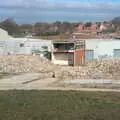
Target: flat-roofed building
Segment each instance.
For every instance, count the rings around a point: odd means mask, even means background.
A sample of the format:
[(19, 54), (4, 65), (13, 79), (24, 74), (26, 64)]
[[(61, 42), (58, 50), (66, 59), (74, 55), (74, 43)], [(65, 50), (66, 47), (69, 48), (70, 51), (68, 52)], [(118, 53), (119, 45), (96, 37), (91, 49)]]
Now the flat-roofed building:
[(85, 44), (84, 40), (67, 40), (59, 41), (55, 40), (57, 41), (53, 41), (52, 57), (52, 63), (60, 65), (69, 65), (76, 66), (83, 65), (84, 63), (84, 56)]

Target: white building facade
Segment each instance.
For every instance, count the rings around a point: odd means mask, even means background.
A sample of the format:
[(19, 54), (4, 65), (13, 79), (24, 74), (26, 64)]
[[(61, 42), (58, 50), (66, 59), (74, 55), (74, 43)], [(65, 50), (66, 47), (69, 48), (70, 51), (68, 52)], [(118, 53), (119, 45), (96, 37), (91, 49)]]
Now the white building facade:
[[(40, 56), (43, 56), (43, 53), (45, 50), (51, 53), (53, 44), (52, 40), (35, 39), (29, 38), (0, 38), (0, 55), (15, 54), (31, 54), (35, 53), (35, 52), (40, 54)], [(104, 58), (120, 58), (120, 40), (118, 39), (87, 39), (89, 40), (85, 40), (85, 59), (88, 60)]]
[(43, 52), (45, 47), (47, 51), (51, 52), (52, 41), (50, 40), (35, 39), (25, 38), (3, 38), (5, 39), (0, 39), (0, 53), (1, 55), (12, 54), (31, 54), (36, 51), (38, 51), (42, 53), (42, 50)]
[(86, 59), (93, 59), (108, 58), (120, 58), (120, 40), (116, 39), (89, 39), (91, 40), (86, 40), (86, 54), (85, 52)]
[(8, 38), (12, 38), (9, 34), (8, 36), (8, 32), (1, 28), (0, 29), (0, 39)]

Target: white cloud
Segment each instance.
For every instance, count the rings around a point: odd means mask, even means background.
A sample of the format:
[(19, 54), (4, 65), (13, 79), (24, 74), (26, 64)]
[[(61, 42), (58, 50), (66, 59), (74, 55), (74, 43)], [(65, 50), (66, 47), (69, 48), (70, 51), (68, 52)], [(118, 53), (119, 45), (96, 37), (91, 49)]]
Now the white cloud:
[(52, 11), (62, 11), (67, 12), (71, 11), (78, 12), (94, 12), (92, 13), (101, 12), (119, 12), (120, 4), (119, 4), (115, 2), (75, 2), (77, 1), (69, 2), (66, 1), (62, 2), (53, 2), (53, 1), (51, 2), (47, 0), (4, 0), (4, 1), (0, 3), (0, 7), (2, 8), (9, 9), (27, 9), (25, 8), (35, 10)]
[[(60, 12), (61, 18), (63, 14), (64, 19), (66, 14), (66, 17), (70, 18), (70, 14), (72, 19), (72, 15), (75, 14), (76, 16), (82, 14), (87, 15), (91, 15), (95, 17), (96, 14), (96, 17), (100, 18), (99, 15), (101, 15), (105, 17), (105, 19), (107, 15), (109, 17), (115, 15), (120, 15), (119, 10), (120, 12), (120, 2), (82, 2), (74, 1), (70, 0), (70, 1), (65, 0), (67, 1), (46, 0), (2, 0), (0, 4), (0, 12), (1, 11), (3, 11), (3, 14), (0, 13), (0, 15), (5, 16), (7, 16), (5, 17), (12, 15), (10, 16), (19, 18), (18, 17), (23, 19), (28, 17), (33, 16), (37, 19), (38, 15), (44, 17), (43, 15), (47, 15), (46, 14), (50, 16), (50, 14), (54, 14), (54, 16), (59, 14)], [(7, 10), (8, 12), (8, 13), (6, 12)]]

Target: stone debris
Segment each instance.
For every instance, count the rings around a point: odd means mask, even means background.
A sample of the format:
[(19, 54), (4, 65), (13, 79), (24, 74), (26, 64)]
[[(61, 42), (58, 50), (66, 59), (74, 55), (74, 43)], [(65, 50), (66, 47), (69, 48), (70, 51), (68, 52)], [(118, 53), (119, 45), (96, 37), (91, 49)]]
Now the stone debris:
[(43, 59), (42, 60), (39, 56), (25, 55), (7, 55), (5, 56), (0, 56), (0, 72), (7, 73), (30, 73), (37, 72), (46, 73), (46, 75), (55, 70), (56, 66), (51, 64), (51, 62), (47, 60)]
[(62, 75), (58, 77), (61, 77), (61, 79), (113, 79), (120, 80), (120, 59), (104, 59), (102, 60), (95, 60), (87, 62), (85, 66), (75, 67), (62, 67), (61, 72), (60, 74)]
[(0, 72), (3, 73), (40, 73), (41, 75), (41, 76), (49, 78), (56, 78), (60, 80), (71, 79), (113, 79), (120, 80), (120, 59), (113, 59), (95, 60), (87, 62), (85, 66), (77, 66), (73, 67), (67, 66), (59, 66), (53, 65), (50, 61), (43, 59), (42, 60), (39, 56), (25, 55), (7, 55), (5, 56), (0, 56)]

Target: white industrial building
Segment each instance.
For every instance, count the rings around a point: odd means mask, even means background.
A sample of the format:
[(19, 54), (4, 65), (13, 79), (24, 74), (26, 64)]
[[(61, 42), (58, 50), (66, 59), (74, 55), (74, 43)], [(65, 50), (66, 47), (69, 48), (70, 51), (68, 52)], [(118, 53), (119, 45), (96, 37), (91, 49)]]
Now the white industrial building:
[[(12, 54), (31, 54), (36, 51), (41, 51), (41, 54), (43, 50), (44, 52), (44, 48), (47, 48), (47, 51), (51, 52), (52, 48), (52, 40), (35, 39), (27, 38), (0, 38), (0, 53), (1, 55)], [(120, 40), (114, 39), (88, 39), (90, 40), (85, 40), (85, 59), (89, 60), (93, 59), (106, 58), (120, 58)]]
[[(52, 47), (53, 43), (52, 40), (35, 39), (29, 38), (12, 38), (12, 37), (8, 35), (8, 32), (0, 28), (0, 55), (15, 54), (33, 54), (35, 52), (39, 52), (42, 57), (42, 53), (45, 49), (50, 52), (52, 51)], [(86, 40), (85, 41), (85, 59), (88, 60), (94, 59), (107, 58), (120, 58), (120, 40), (118, 39), (88, 39)]]
[(35, 52), (39, 52), (39, 54), (43, 54), (41, 53), (46, 50), (50, 52), (51, 52), (52, 41), (50, 40), (37, 39), (27, 38), (12, 38), (12, 37), (8, 35), (8, 32), (0, 28), (0, 55), (15, 54), (33, 54)]
[(50, 40), (34, 39), (28, 38), (6, 38), (8, 39), (3, 38), (5, 39), (0, 39), (0, 54), (6, 55), (7, 54), (31, 54), (36, 51), (37, 51), (41, 52), (41, 55), (43, 50), (44, 51), (45, 49), (43, 48), (46, 48), (48, 52), (49, 51), (50, 52), (51, 51), (52, 41)]
[(108, 58), (120, 58), (120, 40), (118, 39), (88, 39), (90, 40), (86, 40), (86, 47), (85, 58), (89, 60), (92, 59)]
[(3, 29), (0, 28), (0, 39), (5, 38), (12, 38), (9, 34), (8, 36), (8, 32)]

